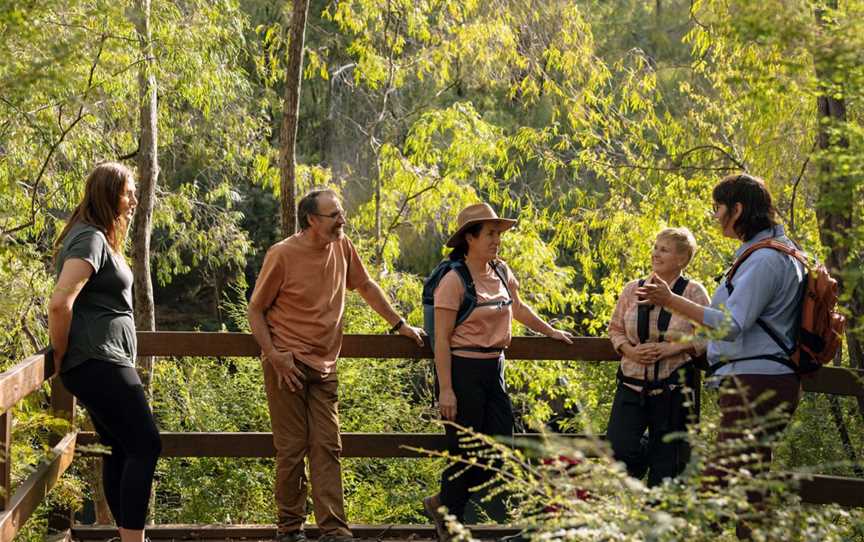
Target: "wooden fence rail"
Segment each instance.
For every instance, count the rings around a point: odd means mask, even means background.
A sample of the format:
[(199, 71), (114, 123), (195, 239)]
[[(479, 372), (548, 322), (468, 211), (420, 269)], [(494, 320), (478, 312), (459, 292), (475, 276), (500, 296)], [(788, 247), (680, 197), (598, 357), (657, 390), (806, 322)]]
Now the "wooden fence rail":
[[(10, 542), (73, 460), (76, 443), (89, 444), (96, 442), (94, 434), (73, 432), (51, 440), (54, 446), (46, 462), (14, 490), (11, 483), (10, 461), (13, 407), (29, 394), (42, 388), (50, 369), (45, 356), (41, 353), (29, 357), (0, 375), (0, 542)], [(251, 335), (238, 333), (168, 332), (138, 332), (138, 355), (190, 357), (195, 356), (238, 357), (257, 356), (260, 350)], [(163, 456), (171, 457), (271, 457), (275, 454), (270, 433), (163, 433)], [(506, 357), (515, 360), (577, 360), (585, 362), (607, 362), (619, 359), (607, 338), (579, 337), (571, 345), (541, 337), (515, 337)], [(445, 448), (442, 434), (382, 434), (344, 433), (343, 439), (345, 457), (409, 458), (423, 456), (410, 448), (441, 451)], [(347, 335), (344, 340), (341, 358), (383, 358), (431, 359), (430, 347), (419, 348), (406, 337), (382, 335)], [(800, 492), (804, 501), (816, 504), (837, 503), (848, 506), (864, 506), (864, 479), (815, 475), (801, 483)], [(864, 397), (864, 372), (843, 368), (827, 367), (801, 381), (805, 392)], [(75, 401), (56, 378), (52, 383), (52, 414), (70, 420)], [(54, 526), (68, 527), (68, 514)], [(526, 440), (542, 438), (536, 435), (518, 435)], [(566, 438), (586, 438), (575, 435)]]

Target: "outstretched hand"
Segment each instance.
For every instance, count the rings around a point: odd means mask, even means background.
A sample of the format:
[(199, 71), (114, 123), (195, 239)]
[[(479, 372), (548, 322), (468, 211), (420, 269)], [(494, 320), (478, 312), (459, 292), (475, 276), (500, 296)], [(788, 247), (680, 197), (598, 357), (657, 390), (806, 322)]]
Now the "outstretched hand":
[(636, 289), (637, 303), (641, 305), (651, 305), (666, 306), (673, 295), (668, 283), (652, 272), (652, 274), (647, 281), (641, 286)]

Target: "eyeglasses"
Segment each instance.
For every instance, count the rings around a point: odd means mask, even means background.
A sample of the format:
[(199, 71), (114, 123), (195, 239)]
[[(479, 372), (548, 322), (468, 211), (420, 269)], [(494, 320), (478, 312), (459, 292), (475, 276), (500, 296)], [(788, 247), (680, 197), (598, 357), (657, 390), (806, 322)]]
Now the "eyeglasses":
[(332, 219), (345, 218), (345, 210), (338, 210), (328, 214), (313, 213), (309, 213), (316, 216), (324, 217)]

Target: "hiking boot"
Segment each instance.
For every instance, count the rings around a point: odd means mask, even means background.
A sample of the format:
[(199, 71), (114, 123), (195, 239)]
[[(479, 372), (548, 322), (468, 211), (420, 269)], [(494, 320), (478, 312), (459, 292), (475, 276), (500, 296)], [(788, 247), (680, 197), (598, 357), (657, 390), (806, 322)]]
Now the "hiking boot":
[(289, 533), (277, 534), (276, 542), (307, 542), (306, 536), (303, 530), (301, 528), (300, 530), (288, 532)]
[(355, 538), (351, 535), (339, 534), (324, 534), (319, 537), (318, 542), (354, 542)]
[(444, 517), (438, 510), (442, 505), (439, 494), (428, 496), (423, 499), (423, 506), (425, 515), (432, 521), (435, 527), (439, 542), (449, 542), (451, 537), (446, 525)]

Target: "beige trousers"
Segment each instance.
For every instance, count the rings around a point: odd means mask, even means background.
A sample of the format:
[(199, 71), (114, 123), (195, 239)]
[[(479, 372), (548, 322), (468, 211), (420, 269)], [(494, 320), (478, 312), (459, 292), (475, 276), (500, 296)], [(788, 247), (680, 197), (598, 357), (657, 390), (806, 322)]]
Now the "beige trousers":
[(338, 379), (335, 371), (325, 375), (297, 361), (305, 376), (305, 381), (301, 390), (292, 393), (285, 384), (279, 389), (276, 373), (268, 361), (263, 363), (265, 383), (271, 420), (276, 457), (275, 497), (277, 505), (277, 526), (280, 534), (296, 531), (301, 528), (306, 518), (307, 482), (304, 460), (308, 455), (315, 517), (323, 535), (351, 535), (344, 509), (341, 469), (341, 444), (338, 413)]

